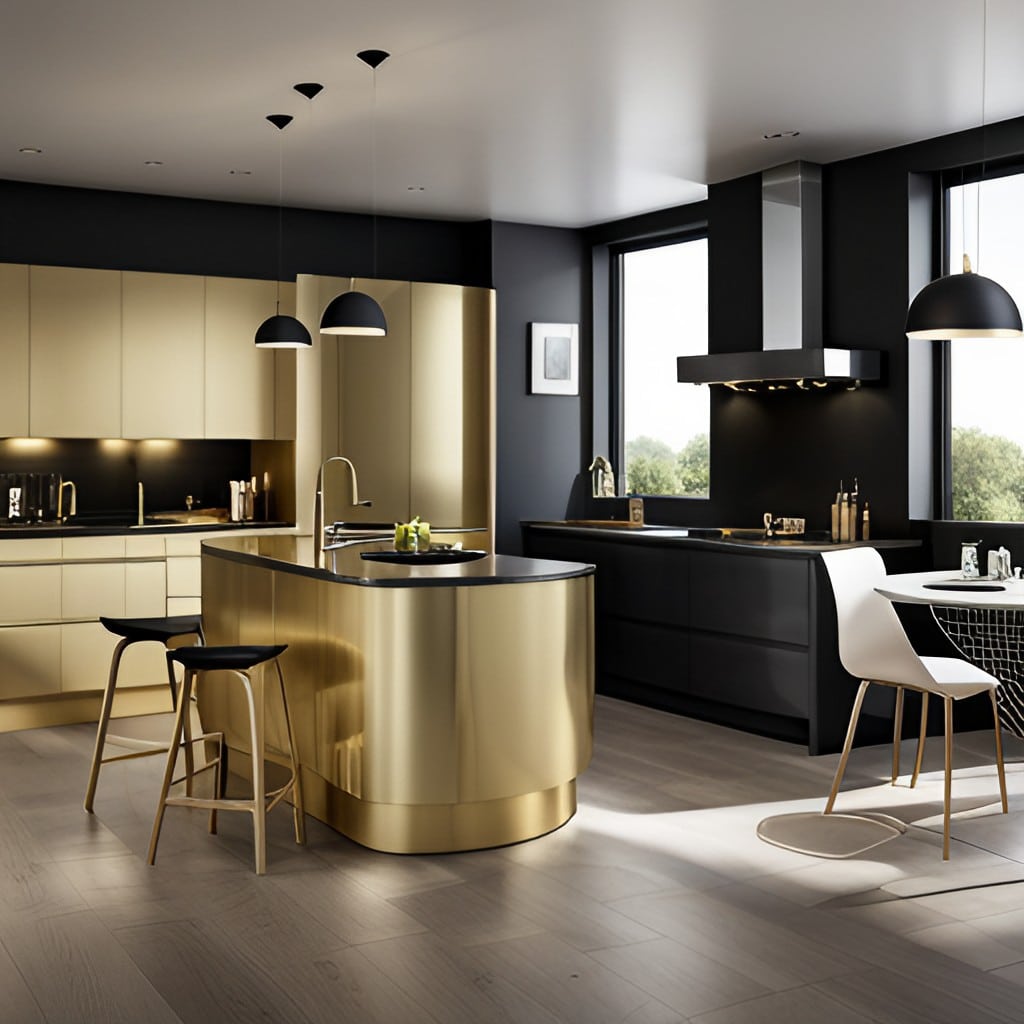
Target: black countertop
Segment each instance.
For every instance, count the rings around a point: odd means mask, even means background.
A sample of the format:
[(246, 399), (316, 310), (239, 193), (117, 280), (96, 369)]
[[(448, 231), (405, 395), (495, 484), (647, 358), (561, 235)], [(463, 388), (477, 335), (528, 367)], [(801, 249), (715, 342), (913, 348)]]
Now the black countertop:
[[(752, 553), (786, 557), (813, 557), (822, 552), (854, 547), (872, 547), (878, 549), (920, 547), (922, 542), (914, 539), (900, 540), (876, 540), (836, 543), (825, 541), (781, 538), (714, 536), (715, 531), (704, 528), (692, 528), (649, 524), (644, 526), (616, 525), (601, 526), (594, 521), (584, 523), (551, 521), (523, 521), (521, 525), (525, 529), (573, 535), (598, 540), (653, 545), (685, 546), (703, 550), (716, 550), (733, 553)], [(743, 531), (752, 534), (759, 531)]]
[(111, 522), (84, 520), (80, 522), (21, 524), (0, 524), (0, 544), (4, 538), (24, 538), (158, 534), (172, 534), (206, 532), (223, 532), (228, 534), (242, 530), (295, 528), (293, 523), (270, 521), (179, 523), (171, 521), (147, 521), (141, 526), (127, 521)]
[(311, 539), (291, 536), (253, 536), (203, 541), (203, 554), (279, 571), (338, 583), (382, 587), (451, 587), (542, 582), (592, 575), (596, 570), (592, 564), (487, 554), (477, 560), (454, 564), (396, 564), (363, 560), (360, 556), (364, 551), (389, 549), (391, 545), (390, 539), (361, 541), (327, 554), (329, 565), (331, 555), (335, 553), (337, 572), (313, 566)]

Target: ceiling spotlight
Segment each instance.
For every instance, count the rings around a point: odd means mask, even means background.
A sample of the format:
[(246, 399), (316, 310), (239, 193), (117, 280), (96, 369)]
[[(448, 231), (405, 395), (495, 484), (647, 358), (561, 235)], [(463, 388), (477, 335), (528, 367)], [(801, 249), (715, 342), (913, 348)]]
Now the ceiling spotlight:
[(765, 132), (762, 136), (764, 140), (772, 140), (784, 138), (791, 138), (799, 136), (800, 132), (797, 130), (784, 130), (780, 131)]
[(233, 175), (250, 176), (253, 174), (252, 170), (246, 169), (229, 169), (229, 174)]
[(144, 163), (145, 166), (163, 166), (164, 161), (158, 160), (145, 160)]
[(407, 191), (414, 192), (424, 192), (426, 187), (422, 186), (407, 186)]
[(43, 150), (41, 148), (33, 147), (19, 147), (19, 153), (27, 155), (38, 155), (42, 154)]

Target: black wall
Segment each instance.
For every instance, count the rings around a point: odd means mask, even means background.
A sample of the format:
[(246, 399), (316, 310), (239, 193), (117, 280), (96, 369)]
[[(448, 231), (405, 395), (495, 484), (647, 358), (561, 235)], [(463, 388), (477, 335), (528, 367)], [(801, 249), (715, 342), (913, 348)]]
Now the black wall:
[[(589, 336), (583, 315), (585, 262), (590, 259), (580, 232), (497, 222), (493, 224), (492, 261), (497, 300), (497, 517), (496, 550), (511, 554), (521, 553), (520, 519), (564, 519), (571, 486), (579, 471), (584, 430), (583, 411), (591, 409), (581, 396), (529, 395), (529, 326), (531, 322), (581, 323), (581, 349), (587, 349)], [(581, 370), (581, 391), (587, 392), (587, 363)]]
[[(83, 267), (274, 279), (278, 277), (278, 208), (274, 207), (0, 181), (0, 261)], [(283, 212), (282, 277), (293, 280), (297, 273), (352, 276), (490, 286), (490, 222), (468, 223), (377, 217), (376, 267), (374, 263), (373, 217), (287, 208)]]

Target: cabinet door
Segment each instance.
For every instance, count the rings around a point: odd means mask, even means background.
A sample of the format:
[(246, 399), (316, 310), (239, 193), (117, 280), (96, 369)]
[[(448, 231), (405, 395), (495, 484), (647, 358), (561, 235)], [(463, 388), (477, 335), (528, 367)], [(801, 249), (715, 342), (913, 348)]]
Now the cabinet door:
[(60, 626), (60, 647), (61, 657), (60, 686), (61, 692), (74, 692), (86, 690), (103, 690), (107, 682), (113, 651), (119, 638), (105, 629), (99, 622), (82, 622), (78, 623), (65, 623)]
[(40, 696), (60, 692), (61, 625), (54, 624), (0, 628), (0, 700)]
[(126, 272), (122, 275), (123, 347), (123, 436), (129, 438), (200, 438), (204, 436), (204, 305), (205, 281), (204, 277), (169, 274)]
[(275, 350), (256, 348), (253, 337), (260, 323), (275, 312), (277, 282), (243, 279), (206, 277), (205, 318), (206, 357), (205, 376), (205, 433), (207, 438), (273, 439), (275, 434)]
[(7, 565), (0, 567), (0, 624), (9, 624), (51, 621), (57, 621), (61, 615), (61, 566), (56, 564), (28, 565)]
[(125, 562), (103, 563), (65, 563), (62, 567), (62, 590), (61, 601), (62, 619), (96, 619), (100, 616), (121, 617), (125, 616)]
[(118, 271), (36, 266), (30, 267), (30, 433), (34, 436), (62, 438), (116, 438), (121, 436), (121, 275)]
[(0, 437), (27, 437), (29, 430), (29, 271), (26, 265), (0, 264), (0, 362), (4, 368), (0, 378)]

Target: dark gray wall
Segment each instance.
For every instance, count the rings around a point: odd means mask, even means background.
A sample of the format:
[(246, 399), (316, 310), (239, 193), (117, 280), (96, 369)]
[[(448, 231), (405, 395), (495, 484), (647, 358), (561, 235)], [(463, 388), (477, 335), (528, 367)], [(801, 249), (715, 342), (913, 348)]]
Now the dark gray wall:
[[(584, 408), (591, 408), (578, 396), (529, 395), (528, 391), (529, 329), (530, 322), (582, 323), (584, 305), (585, 267), (589, 254), (578, 231), (494, 222), (492, 237), (493, 282), (497, 296), (497, 516), (496, 551), (515, 555), (521, 552), (520, 519), (564, 519), (570, 491), (581, 466)], [(589, 349), (588, 325), (582, 324), (580, 349)], [(581, 389), (587, 390), (587, 372), (581, 369)]]

